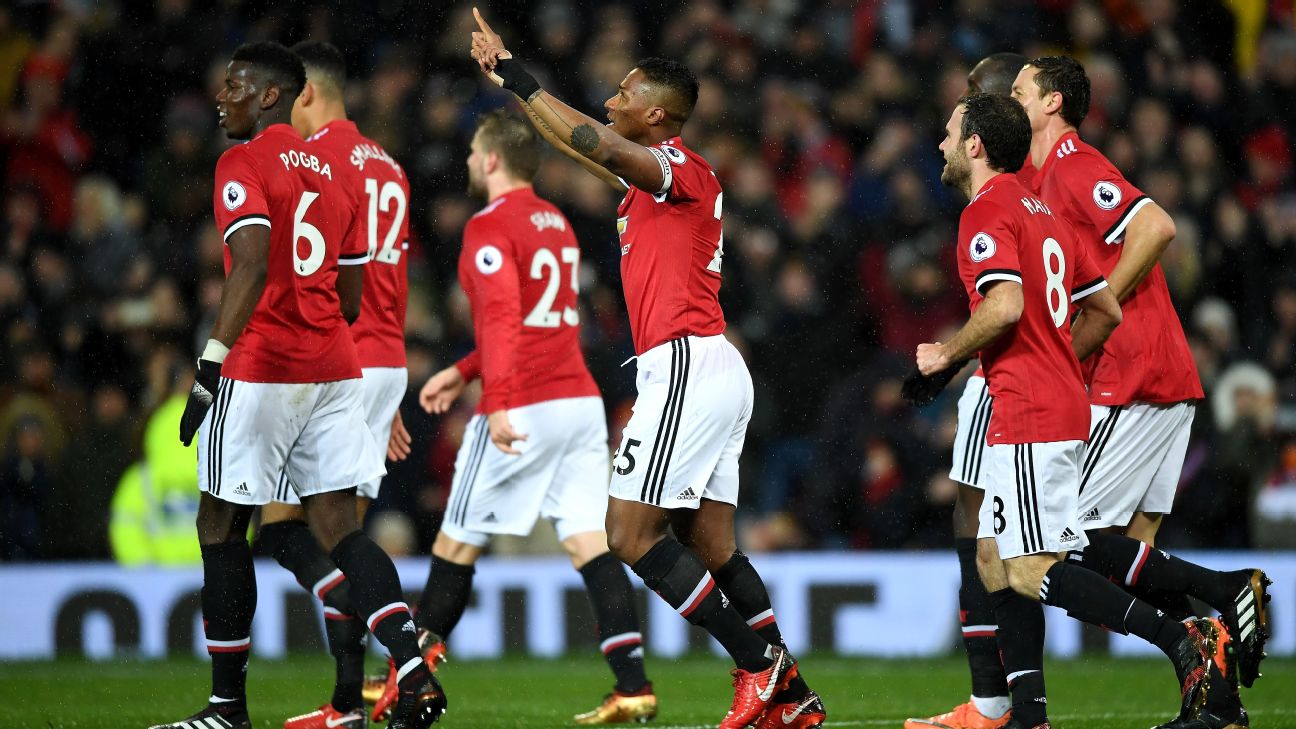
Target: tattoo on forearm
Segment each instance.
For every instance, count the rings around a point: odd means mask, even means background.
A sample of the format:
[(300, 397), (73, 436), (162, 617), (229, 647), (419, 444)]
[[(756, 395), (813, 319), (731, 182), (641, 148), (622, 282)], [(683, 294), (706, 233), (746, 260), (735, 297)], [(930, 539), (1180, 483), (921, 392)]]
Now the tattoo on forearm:
[(570, 144), (572, 148), (583, 155), (588, 155), (596, 149), (599, 143), (599, 139), (597, 131), (590, 124), (582, 124), (572, 129)]

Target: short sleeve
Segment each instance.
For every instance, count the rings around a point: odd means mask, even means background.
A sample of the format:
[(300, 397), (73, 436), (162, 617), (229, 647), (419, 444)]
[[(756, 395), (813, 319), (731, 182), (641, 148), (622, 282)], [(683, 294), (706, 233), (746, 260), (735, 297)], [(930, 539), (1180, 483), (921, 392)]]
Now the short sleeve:
[(1100, 231), (1105, 244), (1123, 244), (1125, 231), (1129, 223), (1142, 208), (1152, 203), (1152, 199), (1131, 183), (1107, 160), (1097, 155), (1082, 152), (1068, 156), (1060, 164), (1066, 191), (1071, 198), (1072, 210), (1089, 222), (1095, 231)]
[(1107, 283), (1087, 246), (1076, 243), (1073, 247), (1074, 252), (1073, 257), (1075, 261), (1071, 293), (1071, 301), (1075, 302), (1085, 298), (1107, 287)]
[(985, 200), (970, 204), (959, 221), (959, 268), (970, 272), (975, 291), (983, 297), (991, 284), (1000, 281), (1011, 281), (1022, 284), (1017, 238), (1012, 226), (1010, 214), (998, 204)]
[(648, 148), (658, 160), (662, 167), (664, 181), (662, 189), (655, 194), (668, 195), (671, 200), (698, 200), (703, 198), (705, 183), (699, 176), (712, 174), (708, 169), (677, 147), (668, 143)]
[(226, 151), (216, 164), (214, 192), (214, 218), (224, 241), (228, 242), (229, 237), (238, 230), (251, 225), (271, 226), (267, 196), (263, 181), (244, 146), (239, 146)]

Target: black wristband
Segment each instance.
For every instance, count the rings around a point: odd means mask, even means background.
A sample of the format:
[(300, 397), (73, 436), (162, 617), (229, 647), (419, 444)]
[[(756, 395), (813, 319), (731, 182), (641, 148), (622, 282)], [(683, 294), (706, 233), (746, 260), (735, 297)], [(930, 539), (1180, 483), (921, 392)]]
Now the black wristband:
[(525, 101), (529, 101), (533, 95), (540, 91), (541, 87), (537, 80), (518, 62), (510, 59), (498, 59), (494, 71), (503, 79), (503, 88), (512, 92)]

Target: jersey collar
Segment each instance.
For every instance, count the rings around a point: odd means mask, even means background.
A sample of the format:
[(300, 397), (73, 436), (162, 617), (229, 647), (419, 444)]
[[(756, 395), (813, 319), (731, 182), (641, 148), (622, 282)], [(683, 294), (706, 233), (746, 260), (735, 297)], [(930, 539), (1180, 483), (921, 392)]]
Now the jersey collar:
[(1002, 172), (987, 180), (980, 191), (968, 202), (968, 207), (984, 196), (996, 185), (1004, 182), (1005, 178), (1016, 179), (1013, 173)]
[(1054, 163), (1061, 157), (1060, 150), (1064, 143), (1070, 141), (1074, 141), (1073, 147), (1080, 142), (1078, 134), (1074, 129), (1063, 135), (1058, 139), (1041, 167), (1037, 172), (1035, 178), (1037, 182), (1043, 179), (1049, 171)]
[(253, 140), (259, 139), (265, 136), (287, 134), (299, 140), (301, 140), (295, 129), (290, 125), (286, 123), (278, 123), (270, 126), (263, 130), (254, 137)]
[(337, 119), (329, 122), (319, 129), (315, 134), (308, 138), (308, 141), (314, 141), (333, 131), (346, 131), (358, 134), (358, 128), (354, 122), (348, 119)]

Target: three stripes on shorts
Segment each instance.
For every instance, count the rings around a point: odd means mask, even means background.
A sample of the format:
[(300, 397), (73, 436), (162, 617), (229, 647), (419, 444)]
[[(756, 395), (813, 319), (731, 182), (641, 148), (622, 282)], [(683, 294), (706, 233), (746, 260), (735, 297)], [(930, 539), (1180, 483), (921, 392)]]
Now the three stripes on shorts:
[(666, 478), (675, 446), (683, 409), (683, 398), (687, 388), (691, 359), (691, 352), (688, 337), (670, 341), (672, 356), (667, 400), (653, 445), (640, 494), (640, 501), (660, 506)]

